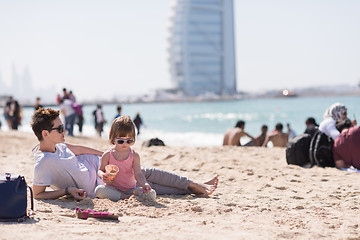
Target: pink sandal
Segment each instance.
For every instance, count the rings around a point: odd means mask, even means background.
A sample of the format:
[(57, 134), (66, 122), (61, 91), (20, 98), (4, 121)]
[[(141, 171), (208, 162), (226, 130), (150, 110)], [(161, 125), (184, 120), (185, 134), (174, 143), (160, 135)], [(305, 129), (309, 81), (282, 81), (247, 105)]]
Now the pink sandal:
[(90, 209), (84, 210), (77, 208), (76, 207), (75, 212), (78, 218), (82, 219), (86, 219), (89, 217), (104, 219), (117, 220), (118, 220), (118, 215), (117, 217), (114, 213), (104, 212), (95, 212), (95, 211)]

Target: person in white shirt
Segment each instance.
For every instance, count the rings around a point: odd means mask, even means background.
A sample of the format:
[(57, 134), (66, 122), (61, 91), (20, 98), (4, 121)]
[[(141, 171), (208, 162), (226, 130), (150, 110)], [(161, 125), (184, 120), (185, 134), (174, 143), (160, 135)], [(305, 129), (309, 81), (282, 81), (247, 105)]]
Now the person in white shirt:
[[(335, 140), (340, 134), (340, 132), (336, 129), (335, 124), (336, 120), (346, 119), (347, 117), (347, 109), (344, 104), (338, 103), (334, 103), (328, 108), (326, 110), (323, 117), (325, 119), (320, 123), (319, 128), (319, 130)], [(352, 126), (354, 126), (357, 124), (356, 120), (352, 120)]]
[(61, 99), (60, 101), (60, 105), (61, 113), (64, 115), (65, 119), (65, 128), (67, 132), (68, 135), (73, 136), (73, 130), (76, 118), (76, 113), (72, 105), (73, 105), (73, 102), (69, 99)]

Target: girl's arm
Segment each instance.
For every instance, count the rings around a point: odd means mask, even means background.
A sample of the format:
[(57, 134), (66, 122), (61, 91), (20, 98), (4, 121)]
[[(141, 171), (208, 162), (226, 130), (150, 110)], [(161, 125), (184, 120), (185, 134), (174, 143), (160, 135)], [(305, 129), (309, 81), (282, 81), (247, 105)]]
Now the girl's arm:
[(98, 173), (99, 178), (103, 180), (106, 183), (110, 183), (113, 181), (109, 181), (107, 178), (105, 167), (106, 166), (109, 164), (110, 155), (109, 150), (102, 155), (101, 160), (100, 166), (97, 175)]
[(103, 153), (104, 152), (95, 149), (79, 145), (74, 145), (66, 143), (67, 147), (76, 155), (87, 154), (99, 155), (100, 157)]
[(134, 174), (136, 181), (140, 184), (143, 189), (144, 193), (146, 193), (150, 191), (151, 189), (150, 185), (147, 182), (145, 177), (142, 172), (140, 162), (140, 156), (135, 152), (134, 151), (133, 162), (133, 168)]

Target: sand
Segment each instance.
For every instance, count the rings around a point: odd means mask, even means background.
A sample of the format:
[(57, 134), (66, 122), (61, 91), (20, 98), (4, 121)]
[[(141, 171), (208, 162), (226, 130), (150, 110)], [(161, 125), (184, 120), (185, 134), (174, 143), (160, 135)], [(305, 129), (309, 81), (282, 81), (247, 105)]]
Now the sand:
[[(0, 239), (50, 239), (54, 240), (67, 238), (76, 239), (138, 239), (142, 238), (149, 239), (359, 239), (360, 173), (352, 173), (330, 168), (319, 168), (305, 169), (295, 166), (287, 166), (284, 148), (234, 147), (174, 147), (170, 146), (144, 148), (138, 142), (134, 147), (141, 157), (142, 166), (156, 167), (189, 177), (194, 180), (204, 181), (218, 174), (220, 180), (218, 188), (211, 197), (200, 197), (192, 195), (179, 196), (167, 195), (158, 196), (155, 202), (141, 200), (135, 197), (117, 202), (101, 199), (88, 199), (78, 202), (65, 198), (54, 200), (35, 200), (35, 213), (32, 218), (24, 223), (0, 223)], [(32, 185), (34, 161), (30, 150), (38, 143), (32, 133), (0, 131), (0, 173), (8, 172), (24, 175), (29, 185)], [(85, 220), (76, 218), (74, 211), (75, 207), (113, 212), (119, 215), (118, 221), (101, 220), (92, 218)], [(105, 150), (110, 146), (105, 139), (85, 137), (72, 138), (67, 136), (67, 142)]]

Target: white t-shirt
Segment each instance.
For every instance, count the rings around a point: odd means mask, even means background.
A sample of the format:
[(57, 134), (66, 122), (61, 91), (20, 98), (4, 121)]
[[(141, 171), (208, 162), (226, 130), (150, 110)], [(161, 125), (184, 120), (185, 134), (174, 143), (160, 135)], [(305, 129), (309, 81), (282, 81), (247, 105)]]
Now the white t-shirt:
[(335, 124), (335, 120), (331, 118), (327, 118), (321, 122), (319, 126), (319, 130), (329, 136), (333, 138), (334, 141), (340, 134), (340, 132), (336, 129)]
[(64, 100), (60, 107), (61, 109), (62, 110), (63, 110), (65, 117), (69, 117), (69, 116), (74, 114), (76, 113), (73, 107), (72, 106), (73, 102), (72, 101), (68, 99), (64, 99)]
[(103, 114), (101, 109), (97, 109), (96, 112), (96, 117), (97, 123), (101, 123), (104, 122)]
[(55, 153), (38, 151), (34, 153), (36, 161), (34, 172), (34, 177), (33, 184), (41, 186), (49, 186), (55, 190), (62, 189), (69, 187), (74, 187), (82, 189), (86, 191), (88, 197), (95, 198), (96, 196), (94, 192), (96, 185), (104, 185), (104, 184), (97, 174), (98, 169), (100, 165), (100, 156), (87, 154), (75, 156), (73, 152), (68, 149), (65, 143), (56, 144), (56, 149)]

